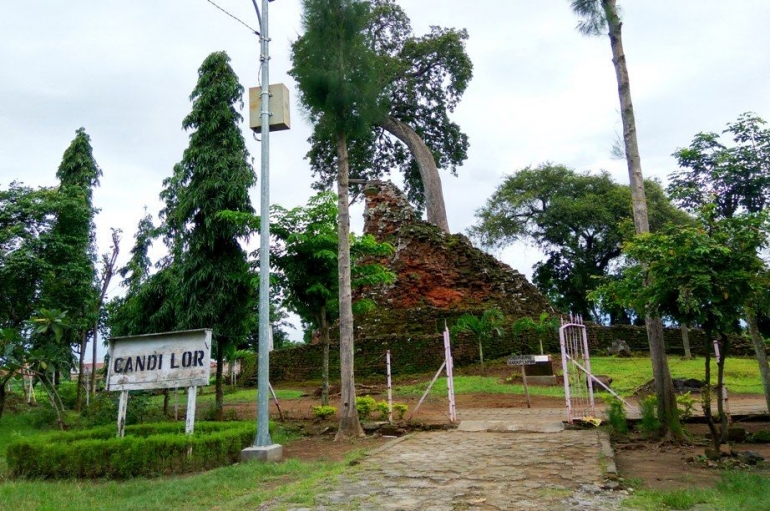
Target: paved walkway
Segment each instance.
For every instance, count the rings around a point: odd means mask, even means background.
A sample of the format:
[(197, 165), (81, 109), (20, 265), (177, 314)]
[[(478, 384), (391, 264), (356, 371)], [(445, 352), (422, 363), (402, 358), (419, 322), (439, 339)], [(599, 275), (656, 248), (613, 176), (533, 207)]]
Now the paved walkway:
[[(566, 509), (616, 509), (626, 492), (608, 490), (607, 477), (614, 475), (614, 462), (607, 434), (598, 430), (565, 430), (562, 423), (564, 411), (508, 409), (476, 409), (459, 412), (460, 425), (456, 430), (414, 433), (393, 441), (368, 456), (357, 466), (345, 472), (330, 491), (316, 498), (315, 510), (424, 510), (435, 511), (469, 509), (489, 510)], [(285, 505), (273, 502), (265, 509), (285, 509)]]
[[(326, 493), (317, 496), (313, 510), (420, 510), (435, 511), (476, 509), (481, 510), (617, 510), (627, 493), (617, 489), (614, 455), (607, 434), (597, 429), (583, 430), (565, 429), (566, 408), (532, 408), (519, 408), (458, 410), (459, 426), (456, 430), (414, 433), (395, 440), (370, 454), (357, 466), (346, 471)], [(732, 414), (763, 413), (764, 401), (757, 399), (731, 404)], [(264, 504), (263, 509), (301, 509), (277, 502)], [(604, 406), (597, 406), (596, 414), (602, 417)], [(634, 418), (636, 411), (630, 411), (629, 416)]]

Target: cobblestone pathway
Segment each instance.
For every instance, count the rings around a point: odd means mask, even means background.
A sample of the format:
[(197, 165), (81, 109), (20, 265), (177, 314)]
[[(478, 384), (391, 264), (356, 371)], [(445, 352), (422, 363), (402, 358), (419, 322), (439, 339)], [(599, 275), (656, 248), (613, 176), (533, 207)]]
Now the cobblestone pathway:
[[(522, 427), (506, 430), (493, 422), (491, 430), (421, 432), (398, 439), (366, 457), (360, 464), (346, 471), (326, 493), (317, 496), (314, 510), (464, 510), (591, 509), (606, 510), (617, 509), (625, 492), (614, 492), (605, 488), (607, 471), (614, 471), (612, 452), (605, 434), (597, 430), (569, 430), (545, 433), (523, 431)], [(263, 508), (268, 509), (299, 509), (273, 502)], [(485, 419), (494, 419), (493, 413)]]

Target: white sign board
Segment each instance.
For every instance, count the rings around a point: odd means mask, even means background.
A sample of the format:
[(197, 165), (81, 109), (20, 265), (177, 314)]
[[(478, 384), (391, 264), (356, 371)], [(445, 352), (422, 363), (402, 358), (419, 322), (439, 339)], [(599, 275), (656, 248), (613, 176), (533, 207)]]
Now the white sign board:
[(507, 365), (511, 366), (515, 366), (534, 365), (538, 363), (550, 362), (550, 355), (515, 355), (517, 356), (510, 357), (507, 361)]
[(122, 391), (193, 387), (208, 385), (210, 376), (211, 342), (212, 330), (207, 329), (113, 338), (110, 339), (108, 352), (109, 360), (107, 376), (107, 391)]

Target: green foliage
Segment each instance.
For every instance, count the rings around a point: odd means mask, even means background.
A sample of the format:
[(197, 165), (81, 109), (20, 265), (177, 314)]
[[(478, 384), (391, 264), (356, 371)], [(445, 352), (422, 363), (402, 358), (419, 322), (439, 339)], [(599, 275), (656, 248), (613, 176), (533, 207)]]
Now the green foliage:
[[(99, 392), (91, 401), (89, 405), (80, 413), (85, 425), (97, 426), (113, 424), (117, 423), (119, 392)], [(153, 402), (153, 393), (148, 391), (133, 391), (130, 395), (127, 405), (126, 416), (126, 424), (130, 425), (157, 422), (164, 420), (162, 409)]]
[(680, 415), (680, 420), (687, 420), (693, 416), (694, 407), (696, 400), (692, 397), (690, 392), (686, 392), (685, 394), (677, 395), (677, 404), (679, 409)]
[(393, 411), (396, 412), (398, 420), (402, 420), (405, 414), (408, 410), (408, 405), (407, 405), (403, 403), (393, 403)]
[(768, 224), (765, 215), (744, 214), (731, 218), (716, 218), (711, 205), (703, 209), (698, 217), (699, 225), (690, 227), (670, 226), (658, 233), (639, 236), (625, 246), (625, 254), (640, 264), (627, 268), (622, 279), (599, 288), (597, 292), (603, 299), (612, 300), (637, 311), (672, 317), (680, 323), (702, 326), (713, 331), (729, 331), (741, 315), (745, 299), (766, 286), (767, 276), (763, 261), (757, 257), (757, 249), (766, 243)]
[(761, 212), (770, 201), (770, 129), (765, 128), (765, 121), (750, 111), (739, 116), (735, 122), (729, 123), (723, 132), (732, 138), (732, 145), (726, 146), (720, 139), (720, 134), (702, 132), (697, 134), (689, 147), (677, 150), (673, 155), (677, 159), (680, 169), (671, 174), (669, 191), (673, 199), (682, 207), (691, 212), (697, 212), (704, 204), (715, 203), (718, 216), (731, 217), (742, 211), (752, 213)]
[(631, 509), (658, 510), (663, 509), (739, 509), (749, 511), (760, 511), (770, 508), (770, 479), (763, 474), (741, 471), (725, 471), (720, 474), (720, 479), (713, 488), (697, 488), (671, 491), (642, 489), (636, 492), (624, 502), (625, 506)]
[[(58, 193), (62, 196), (69, 207), (62, 207), (55, 212), (56, 219), (45, 238), (46, 247), (42, 255), (46, 262), (46, 271), (41, 281), (39, 309), (57, 309), (67, 313), (72, 328), (63, 332), (63, 341), (58, 341), (50, 335), (41, 334), (32, 338), (36, 345), (46, 344), (62, 344), (62, 351), (73, 345), (79, 345), (86, 330), (93, 325), (93, 311), (97, 296), (94, 262), (96, 258), (94, 217), (96, 212), (92, 203), (93, 187), (98, 186), (101, 171), (94, 158), (89, 136), (80, 128), (70, 146), (66, 149), (56, 175), (60, 182)], [(59, 365), (58, 369), (62, 371), (69, 370), (69, 366)]]
[[(390, 412), (390, 408), (388, 402), (383, 400), (384, 401), (377, 402), (377, 410), (379, 414), (379, 420), (385, 420), (389, 418)], [(397, 403), (393, 402), (392, 405), (392, 409), (395, 415), (397, 420), (402, 420), (405, 414), (408, 410), (408, 405), (401, 403)]]
[[(539, 342), (540, 353), (543, 354), (545, 349), (550, 350), (558, 350), (558, 344), (555, 344), (558, 338), (555, 334), (557, 333), (560, 326), (559, 318), (550, 315), (546, 312), (542, 312), (539, 317), (539, 319), (536, 323), (531, 317), (523, 317), (518, 319), (513, 323), (512, 328), (514, 335), (521, 336), (532, 333)], [(547, 344), (550, 339), (551, 343)]]
[(340, 134), (354, 139), (370, 131), (371, 124), (383, 116), (383, 109), (378, 97), (381, 85), (378, 79), (378, 63), (365, 40), (365, 30), (370, 14), (370, 3), (353, 0), (303, 0), (302, 24), (305, 32), (292, 46), (292, 69), (288, 72), (297, 82), (300, 102), (317, 128), (329, 134), (336, 140)]
[[(337, 197), (331, 192), (317, 194), (311, 198), (306, 206), (287, 210), (278, 205), (272, 206), (271, 234), (277, 242), (271, 247), (271, 263), (278, 271), (272, 274), (282, 293), (283, 305), (300, 316), (303, 322), (313, 328), (320, 328), (333, 322), (339, 315), (338, 295), (337, 228)], [(352, 260), (352, 287), (376, 286), (393, 282), (395, 275), (373, 260), (393, 254), (393, 247), (386, 243), (379, 243), (370, 235), (359, 237), (352, 235), (350, 248)], [(231, 217), (246, 222), (255, 227), (257, 218)], [(361, 312), (366, 305), (365, 301), (356, 312)]]
[(657, 396), (651, 395), (640, 401), (641, 420), (638, 426), (641, 432), (646, 435), (651, 437), (657, 434), (660, 427), (660, 423), (657, 414)]
[[(612, 323), (629, 322), (628, 313), (611, 303), (592, 304), (585, 295), (598, 286), (600, 277), (608, 277), (621, 261), (621, 245), (632, 233), (631, 193), (628, 186), (615, 183), (607, 172), (595, 173), (579, 173), (561, 165), (546, 163), (535, 168), (527, 167), (506, 178), (483, 207), (475, 213), (479, 222), (468, 231), (473, 239), (487, 247), (503, 247), (518, 241), (532, 242), (547, 254), (547, 260), (536, 264), (533, 282), (557, 309), (573, 312), (601, 324), (609, 314)], [(669, 220), (677, 224), (687, 223), (687, 216), (674, 208), (657, 182), (649, 181), (644, 184), (649, 207), (651, 228), (656, 229)]]
[(478, 343), (480, 361), (482, 373), (484, 372), (484, 366), (483, 345), (489, 343), (496, 337), (502, 336), (503, 332), (504, 316), (502, 312), (498, 307), (485, 310), (479, 317), (470, 313), (466, 313), (459, 317), (456, 324), (452, 329), (453, 333), (467, 333), (475, 337)]
[(570, 0), (573, 12), (578, 15), (581, 19), (577, 26), (577, 30), (584, 35), (593, 36), (600, 36), (606, 34), (609, 22), (614, 26), (620, 23), (620, 19), (617, 7), (613, 9), (608, 8), (606, 0)]
[(201, 423), (196, 424), (195, 434), (191, 436), (184, 435), (184, 423), (166, 423), (126, 427), (126, 438), (115, 438), (115, 427), (106, 427), (21, 439), (10, 443), (7, 449), (7, 460), (11, 476), (17, 477), (78, 478), (101, 478), (122, 479), (141, 476), (153, 476), (200, 471), (240, 461), (240, 451), (252, 443), (255, 433), (255, 425), (251, 423)]
[(337, 413), (337, 408), (333, 406), (327, 405), (318, 405), (312, 407), (311, 410), (314, 418), (324, 420), (328, 418)]
[[(255, 295), (250, 266), (241, 243), (248, 235), (244, 226), (220, 214), (224, 210), (253, 215), (248, 189), (257, 181), (240, 127), (243, 89), (229, 63), (230, 59), (225, 52), (215, 52), (207, 57), (198, 69), (198, 80), (191, 95), (192, 109), (183, 122), (183, 128), (190, 131), (189, 142), (180, 162), (174, 166), (173, 175), (165, 180), (161, 196), (165, 206), (160, 215), (162, 223), (157, 229), (148, 215), (140, 221), (131, 260), (120, 272), (128, 289), (126, 297), (109, 304), (112, 334), (134, 335), (162, 331), (209, 328), (214, 331), (215, 355), (221, 369), (226, 345), (244, 346), (252, 326)], [(150, 276), (147, 253), (155, 237), (162, 234), (170, 253), (161, 263), (157, 272)], [(222, 394), (222, 374), (217, 372), (218, 396)], [(222, 403), (220, 398), (217, 408), (221, 411)]]
[[(376, 61), (378, 92), (384, 114), (406, 125), (406, 129), (412, 130), (429, 148), (437, 168), (449, 170), (453, 175), (466, 158), (469, 145), (468, 138), (450, 117), (472, 78), (473, 67), (465, 47), (469, 34), (464, 30), (432, 26), (429, 33), (419, 36), (414, 34), (408, 16), (394, 0), (374, 0), (365, 31), (366, 45), (373, 50), (372, 56)], [(368, 133), (361, 133), (350, 142), (350, 156), (351, 178), (373, 180), (389, 175), (395, 168), (403, 175), (406, 194), (419, 211), (424, 207), (426, 198), (420, 170), (413, 154), (381, 122), (377, 122)], [(316, 185), (319, 189), (328, 189), (334, 182), (336, 174), (336, 146), (321, 125), (317, 125), (310, 140), (312, 147), (308, 155), (313, 172), (318, 178)]]
[(628, 428), (625, 405), (620, 399), (611, 399), (609, 402), (609, 407), (607, 411), (608, 419), (609, 423), (615, 432), (621, 434), (625, 434), (628, 432)]
[(369, 396), (357, 396), (356, 399), (356, 409), (360, 420), (367, 420), (370, 416), (373, 411), (377, 410), (378, 406), (376, 401), (373, 397)]

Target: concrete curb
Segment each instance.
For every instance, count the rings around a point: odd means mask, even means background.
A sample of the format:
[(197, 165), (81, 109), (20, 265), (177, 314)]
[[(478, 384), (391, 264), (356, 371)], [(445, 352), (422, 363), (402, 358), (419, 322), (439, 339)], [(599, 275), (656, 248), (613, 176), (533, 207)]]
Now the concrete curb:
[(378, 454), (389, 449), (410, 438), (414, 436), (417, 432), (413, 432), (405, 435), (401, 437), (396, 438), (377, 448), (369, 451), (365, 454), (368, 456)]
[(606, 464), (605, 469), (606, 475), (608, 479), (615, 480), (618, 478), (618, 474), (614, 456), (614, 451), (612, 448), (609, 435), (606, 431), (598, 431), (598, 438), (600, 445), (600, 454), (601, 458)]

